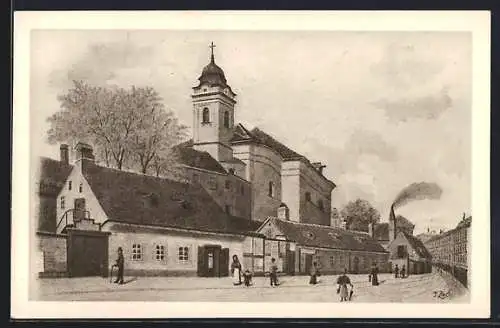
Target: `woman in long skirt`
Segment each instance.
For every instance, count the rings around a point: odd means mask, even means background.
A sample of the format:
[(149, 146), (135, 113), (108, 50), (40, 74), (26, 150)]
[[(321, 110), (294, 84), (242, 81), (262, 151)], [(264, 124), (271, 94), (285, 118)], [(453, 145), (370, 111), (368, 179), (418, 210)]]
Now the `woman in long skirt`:
[(242, 283), (241, 278), (241, 271), (242, 267), (237, 256), (238, 255), (233, 255), (233, 261), (231, 265), (231, 269), (233, 284), (235, 285), (239, 285)]
[(378, 278), (378, 268), (375, 263), (374, 265), (373, 263), (371, 271), (371, 281), (373, 286), (375, 286), (379, 285)]
[(347, 285), (350, 285), (352, 290), (353, 286), (347, 274), (347, 269), (344, 269), (344, 274), (340, 276), (337, 280), (338, 287), (337, 292), (340, 296), (340, 302), (347, 301), (350, 299), (349, 291)]

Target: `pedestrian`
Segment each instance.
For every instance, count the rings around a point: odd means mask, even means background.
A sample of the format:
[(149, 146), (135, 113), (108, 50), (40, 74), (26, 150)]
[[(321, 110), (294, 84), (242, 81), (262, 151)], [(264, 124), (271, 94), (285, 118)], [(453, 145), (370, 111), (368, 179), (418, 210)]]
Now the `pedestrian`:
[(372, 264), (371, 275), (370, 273), (371, 278), (371, 282), (373, 286), (377, 286), (379, 285), (378, 278), (378, 268), (375, 263)]
[(233, 285), (239, 285), (242, 283), (241, 278), (241, 269), (242, 267), (237, 256), (238, 255), (233, 255), (233, 261), (231, 265), (231, 272), (233, 280)]
[(399, 268), (397, 264), (396, 263), (394, 271), (395, 273), (395, 278), (398, 278), (399, 276)]
[(403, 265), (401, 269), (400, 277), (403, 278), (405, 278), (405, 274), (406, 270), (405, 269), (405, 265)]
[(272, 258), (271, 260), (270, 277), (270, 282), (271, 286), (278, 286), (277, 279), (277, 270), (278, 270), (277, 266), (275, 262), (275, 258)]
[(124, 259), (122, 247), (118, 247), (118, 251), (117, 249), (118, 256), (115, 265), (118, 269), (117, 277), (114, 283), (123, 284), (124, 282), (124, 277), (123, 279), (124, 271)]
[(244, 279), (244, 283), (247, 287), (251, 285), (252, 281), (252, 273), (247, 269), (246, 269), (243, 275)]
[[(338, 277), (337, 282), (338, 286), (337, 290), (337, 294), (340, 294), (340, 300), (341, 302), (346, 301), (351, 299), (353, 291), (353, 285), (347, 275), (347, 269), (344, 269), (344, 273), (340, 276)], [(351, 285), (351, 292), (349, 293), (347, 285)]]
[(316, 285), (318, 281), (317, 282), (318, 272), (319, 274), (317, 267), (317, 263), (315, 262), (314, 261), (310, 271), (310, 277), (309, 284)]

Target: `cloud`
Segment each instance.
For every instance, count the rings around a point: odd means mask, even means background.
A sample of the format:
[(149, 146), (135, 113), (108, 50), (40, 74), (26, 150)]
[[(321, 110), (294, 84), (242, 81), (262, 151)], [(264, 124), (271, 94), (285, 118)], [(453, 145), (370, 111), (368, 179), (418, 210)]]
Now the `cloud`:
[(397, 157), (397, 149), (393, 146), (387, 143), (382, 137), (379, 133), (373, 131), (365, 130), (355, 130), (350, 137), (346, 144), (344, 148), (344, 153), (353, 153), (357, 155), (356, 157), (364, 155), (372, 155), (377, 157), (382, 160), (387, 161), (394, 161)]
[(453, 101), (448, 92), (448, 88), (443, 88), (441, 91), (435, 94), (427, 95), (419, 97), (402, 97), (398, 99), (392, 99), (383, 98), (373, 103), (376, 107), (383, 109), (390, 120), (397, 121), (406, 121), (409, 119), (425, 119), (429, 120), (438, 118), (448, 109), (452, 107)]
[(126, 70), (148, 65), (155, 53), (153, 46), (139, 46), (127, 41), (122, 42), (102, 43), (94, 43), (89, 45), (86, 52), (69, 67), (65, 67), (54, 70), (50, 75), (49, 80), (49, 85), (58, 88), (65, 88), (70, 86), (72, 80), (84, 80), (90, 83), (101, 85), (116, 79), (121, 69)]

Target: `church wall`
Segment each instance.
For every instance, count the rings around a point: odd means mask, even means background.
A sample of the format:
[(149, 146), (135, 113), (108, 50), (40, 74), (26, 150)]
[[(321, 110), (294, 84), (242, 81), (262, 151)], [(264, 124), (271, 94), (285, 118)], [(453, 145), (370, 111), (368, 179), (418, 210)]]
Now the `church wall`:
[[(251, 219), (251, 195), (252, 191), (250, 183), (234, 175), (227, 175), (194, 168), (185, 167), (185, 173), (190, 181), (194, 183), (199, 183), (216, 202), (222, 209), (226, 210), (226, 205), (230, 205), (230, 213), (235, 216), (244, 218)], [(226, 187), (226, 181), (229, 181), (229, 185)]]
[[(252, 184), (252, 220), (263, 221), (268, 217), (276, 215), (277, 209), (281, 203), (282, 197), (281, 162), (281, 157), (268, 147), (262, 146), (255, 145), (251, 146), (234, 146), (234, 156), (246, 163), (247, 169), (247, 178)], [(269, 183), (273, 182), (273, 195), (269, 195)]]

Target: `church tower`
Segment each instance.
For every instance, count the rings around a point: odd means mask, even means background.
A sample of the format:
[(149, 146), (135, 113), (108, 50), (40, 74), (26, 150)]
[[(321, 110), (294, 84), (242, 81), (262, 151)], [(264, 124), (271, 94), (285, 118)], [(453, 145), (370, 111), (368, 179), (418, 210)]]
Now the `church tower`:
[(236, 95), (227, 83), (223, 70), (215, 64), (214, 51), (215, 46), (212, 41), (210, 46), (211, 52), (210, 63), (204, 67), (200, 77), (198, 78), (199, 84), (193, 88), (192, 100), (193, 102), (193, 143), (196, 150), (208, 152), (211, 156), (220, 162), (229, 161), (233, 158), (233, 153), (230, 141), (233, 134), (234, 120), (234, 107), (236, 103), (235, 99)]

